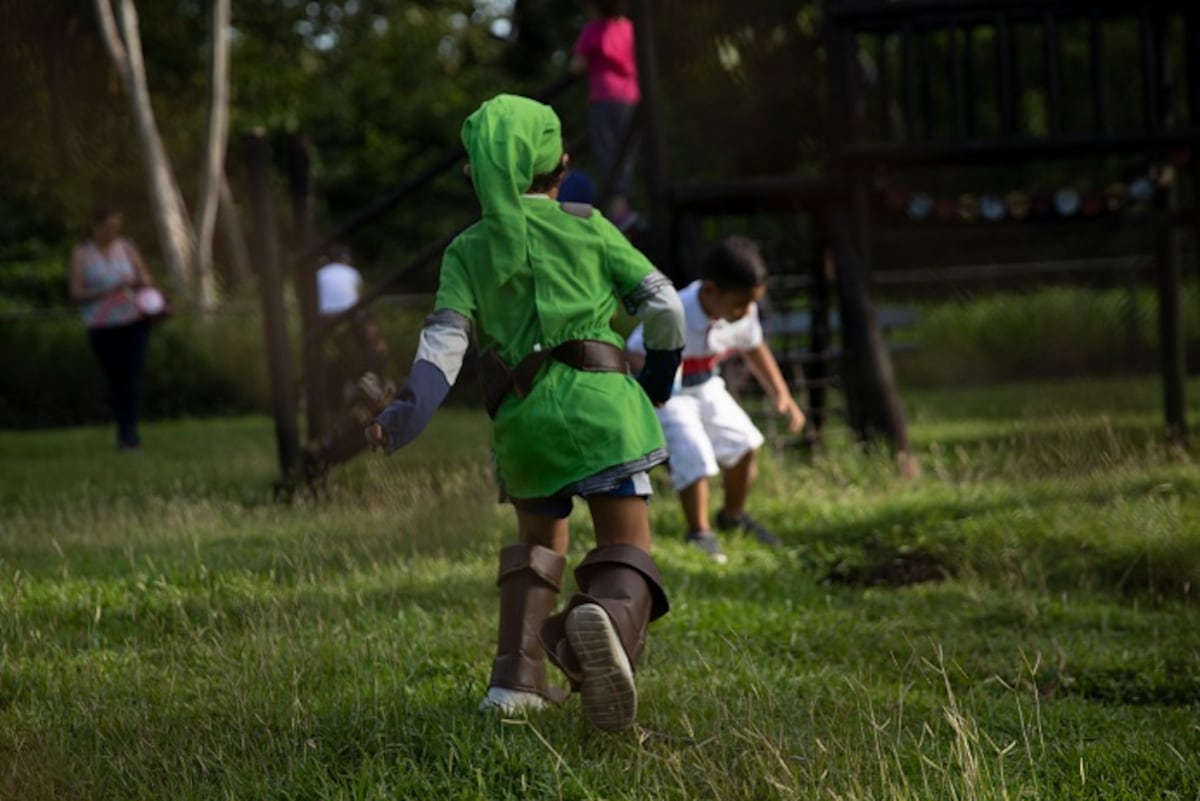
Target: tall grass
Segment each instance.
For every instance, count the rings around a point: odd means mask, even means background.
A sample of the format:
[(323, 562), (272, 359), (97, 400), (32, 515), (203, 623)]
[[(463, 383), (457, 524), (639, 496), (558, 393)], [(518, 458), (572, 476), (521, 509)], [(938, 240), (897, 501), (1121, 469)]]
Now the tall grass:
[[(417, 444), (389, 460), (363, 457), (335, 473), (322, 494), (275, 502), (271, 423), (259, 418), (151, 424), (141, 454), (111, 452), (104, 428), (0, 434), (0, 799), (430, 798), (1073, 799), (1195, 798), (1200, 792), (1200, 640), (1193, 586), (1200, 564), (1199, 480), (1191, 457), (1160, 445), (1153, 387), (1093, 383), (984, 393), (947, 391), (914, 398), (914, 433), (927, 473), (915, 484), (896, 478), (887, 457), (860, 451), (836, 431), (826, 452), (810, 458), (783, 451), (766, 457), (752, 510), (782, 535), (787, 547), (773, 552), (739, 536), (727, 539), (730, 564), (717, 567), (682, 543), (680, 512), (666, 491), (652, 505), (656, 554), (671, 593), (673, 611), (654, 626), (640, 674), (639, 726), (615, 737), (589, 728), (576, 704), (514, 721), (479, 715), (494, 636), (496, 550), (514, 534), (508, 512), (494, 504), (483, 417), (476, 413), (443, 413)], [(571, 519), (573, 562), (591, 545), (586, 518), (578, 509)], [(1096, 397), (1125, 398), (1102, 408)]]

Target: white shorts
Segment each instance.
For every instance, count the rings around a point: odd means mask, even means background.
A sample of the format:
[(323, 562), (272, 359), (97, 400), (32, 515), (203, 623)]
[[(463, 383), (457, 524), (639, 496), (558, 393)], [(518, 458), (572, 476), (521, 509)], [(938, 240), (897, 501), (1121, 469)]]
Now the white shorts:
[(714, 377), (700, 385), (679, 391), (663, 406), (657, 409), (669, 453), (669, 466), (673, 488), (678, 491), (690, 486), (701, 478), (718, 475), (720, 469), (735, 466), (748, 452), (758, 449), (764, 442), (764, 437), (742, 408), (727, 390), (723, 378)]

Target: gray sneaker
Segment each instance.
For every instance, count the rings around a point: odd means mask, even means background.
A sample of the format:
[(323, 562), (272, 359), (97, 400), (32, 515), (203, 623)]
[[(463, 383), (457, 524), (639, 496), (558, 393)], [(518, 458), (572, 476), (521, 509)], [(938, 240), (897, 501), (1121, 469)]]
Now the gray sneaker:
[(738, 529), (752, 535), (760, 542), (766, 545), (774, 547), (781, 545), (780, 539), (772, 532), (749, 514), (744, 512), (739, 518), (726, 515), (723, 511), (719, 511), (716, 520), (717, 528), (722, 531), (736, 530)]
[(699, 531), (689, 531), (685, 537), (685, 541), (697, 547), (719, 564), (727, 563), (727, 556), (722, 552), (716, 535), (711, 530), (701, 530)]

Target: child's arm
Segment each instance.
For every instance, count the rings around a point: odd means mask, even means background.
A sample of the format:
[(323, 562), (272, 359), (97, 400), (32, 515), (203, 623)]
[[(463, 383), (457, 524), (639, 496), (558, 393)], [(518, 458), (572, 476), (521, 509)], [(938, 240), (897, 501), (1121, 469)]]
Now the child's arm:
[(743, 352), (752, 373), (767, 394), (774, 401), (777, 414), (788, 417), (788, 427), (791, 434), (801, 430), (805, 423), (805, 416), (793, 399), (776, 361), (765, 340), (756, 346)]
[(654, 404), (663, 404), (670, 398), (684, 343), (684, 312), (682, 304), (670, 280), (660, 272), (653, 271), (643, 279), (633, 291), (623, 298), (627, 309), (642, 322), (627, 343), (627, 355), (636, 377)]
[(443, 308), (428, 317), (421, 333), (419, 345), (408, 380), (393, 402), (388, 405), (364, 431), (368, 446), (384, 448), (388, 455), (415, 439), (426, 426), (458, 377), (470, 341), (471, 321), (459, 313)]

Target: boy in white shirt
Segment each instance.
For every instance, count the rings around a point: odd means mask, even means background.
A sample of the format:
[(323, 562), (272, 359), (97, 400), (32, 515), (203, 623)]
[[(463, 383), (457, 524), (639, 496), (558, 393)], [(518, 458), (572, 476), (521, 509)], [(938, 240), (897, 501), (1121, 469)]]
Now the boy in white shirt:
[[(777, 413), (787, 418), (789, 432), (801, 431), (806, 418), (794, 401), (763, 335), (756, 304), (765, 292), (767, 271), (758, 245), (746, 237), (730, 236), (720, 242), (703, 257), (701, 278), (678, 292), (685, 311), (685, 342), (682, 365), (674, 395), (657, 410), (669, 451), (672, 484), (678, 492), (688, 527), (686, 538), (719, 562), (727, 560), (708, 521), (709, 477), (723, 475), (724, 503), (715, 520), (719, 530), (743, 530), (769, 545), (778, 545), (779, 539), (745, 511), (745, 503), (755, 475), (756, 454), (765, 438), (726, 388), (719, 372), (719, 362), (738, 353), (745, 358), (752, 374), (774, 402)], [(627, 340), (627, 353), (635, 371), (641, 367), (644, 351), (640, 327)]]

